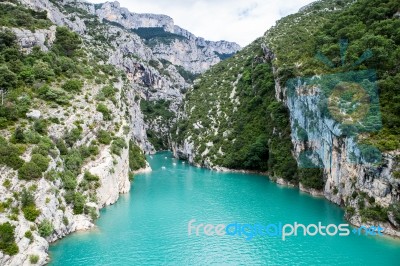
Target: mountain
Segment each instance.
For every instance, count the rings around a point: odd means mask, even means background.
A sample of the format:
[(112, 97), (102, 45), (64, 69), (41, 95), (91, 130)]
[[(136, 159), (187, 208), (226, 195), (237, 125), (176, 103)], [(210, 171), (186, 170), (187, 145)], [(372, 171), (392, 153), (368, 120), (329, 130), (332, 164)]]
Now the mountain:
[(318, 1), (302, 9), (296, 14), (283, 18), (263, 36), (232, 57), (206, 71), (186, 94), (179, 121), (172, 131), (174, 155), (197, 165), (218, 170), (230, 169), (265, 172), (278, 183), (294, 186), (315, 195), (321, 195), (346, 209), (346, 218), (355, 225), (380, 223), (387, 234), (400, 235), (400, 181), (399, 98), (400, 70), (398, 64), (400, 54), (399, 15), (400, 6), (398, 1), (384, 0), (361, 0), (357, 1)]
[(214, 169), (262, 172), (278, 183), (295, 186), (314, 195), (321, 195), (346, 209), (346, 218), (355, 225), (380, 223), (387, 234), (400, 236), (400, 174), (399, 108), (400, 6), (397, 0), (357, 0), (318, 1), (281, 20), (264, 35), (243, 49), (235, 43), (206, 41), (175, 25), (172, 19), (164, 15), (131, 13), (116, 3), (93, 4), (72, 0), (12, 0), (0, 2), (0, 84), (2, 100), (0, 110), (0, 265), (45, 265), (48, 261), (48, 244), (76, 231), (91, 228), (102, 207), (117, 202), (119, 194), (129, 192), (133, 172), (150, 170), (143, 154), (171, 148), (175, 155), (196, 165)]
[[(169, 146), (169, 131), (174, 122), (184, 95), (197, 75), (206, 70), (210, 66), (235, 53), (241, 48), (236, 44), (223, 41), (215, 42), (206, 41), (174, 25), (172, 19), (162, 15), (132, 14), (115, 2), (98, 5), (77, 1), (20, 0), (0, 2), (2, 13), (0, 20), (0, 82), (2, 101), (0, 108), (0, 238), (0, 265), (14, 265), (45, 264), (48, 259), (47, 250), (50, 243), (75, 231), (93, 227), (93, 222), (99, 215), (99, 209), (116, 202), (120, 193), (127, 193), (130, 189), (130, 181), (135, 171), (150, 171), (143, 154)], [(164, 20), (168, 21), (169, 28), (161, 26)], [(131, 27), (130, 23), (137, 23), (138, 27)], [(117, 17), (126, 16), (127, 22)]]

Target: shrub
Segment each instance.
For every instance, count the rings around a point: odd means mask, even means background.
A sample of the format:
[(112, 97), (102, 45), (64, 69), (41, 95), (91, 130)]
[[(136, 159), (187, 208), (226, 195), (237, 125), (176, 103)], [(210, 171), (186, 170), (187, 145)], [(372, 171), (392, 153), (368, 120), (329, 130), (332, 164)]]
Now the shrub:
[(16, 254), (19, 252), (19, 248), (15, 242), (15, 238), (14, 233), (15, 227), (8, 222), (7, 222), (0, 225), (0, 250), (1, 250), (6, 254), (11, 255), (11, 256)]
[(116, 89), (114, 87), (110, 86), (106, 86), (101, 89), (101, 93), (106, 97), (108, 98), (111, 97), (115, 96), (116, 92)]
[(52, 81), (54, 78), (55, 74), (51, 67), (47, 62), (43, 62), (42, 60), (37, 60), (34, 65), (32, 69), (34, 75), (36, 80), (41, 81)]
[(42, 171), (40, 167), (34, 163), (32, 162), (25, 162), (22, 166), (18, 171), (18, 177), (21, 179), (28, 180), (37, 179), (41, 178), (42, 174)]
[(57, 54), (65, 56), (70, 57), (74, 56), (76, 52), (79, 48), (81, 43), (81, 38), (80, 40), (79, 35), (71, 31), (65, 27), (57, 27), (56, 34), (56, 39), (54, 43), (53, 44), (53, 48), (52, 48)]
[(34, 222), (36, 219), (40, 214), (41, 213), (40, 210), (37, 209), (36, 206), (32, 205), (25, 207), (22, 209), (25, 219), (27, 219), (29, 221)]
[(45, 219), (38, 225), (38, 231), (40, 235), (40, 236), (44, 237), (48, 237), (49, 236), (53, 233), (54, 229), (53, 225), (52, 224), (49, 220)]
[(107, 98), (111, 100), (114, 104), (116, 102), (115, 95), (117, 90), (114, 87), (110, 86), (106, 86), (101, 89), (96, 98), (98, 100), (103, 101)]
[(30, 263), (33, 264), (37, 264), (39, 260), (39, 256), (37, 255), (30, 255), (29, 258)]
[(56, 142), (56, 146), (60, 152), (61, 155), (67, 155), (68, 153), (68, 149), (64, 140), (60, 139), (59, 138)]
[(146, 160), (144, 155), (138, 146), (131, 141), (130, 140), (129, 147), (129, 166), (132, 171), (138, 170), (145, 167), (146, 165)]
[(111, 112), (107, 107), (107, 106), (101, 103), (97, 105), (97, 111), (103, 114), (103, 119), (106, 120), (110, 120), (112, 119)]
[(100, 130), (97, 135), (98, 141), (98, 142), (102, 144), (109, 145), (111, 143), (112, 139), (110, 133), (104, 130)]
[(45, 85), (37, 90), (38, 96), (42, 99), (47, 101), (51, 101), (61, 105), (65, 105), (69, 103), (69, 98), (65, 92), (64, 91), (51, 88), (47, 85)]
[(7, 90), (15, 88), (17, 84), (17, 77), (15, 73), (9, 70), (9, 68), (5, 65), (0, 65), (0, 88), (3, 88)]
[(62, 87), (65, 91), (72, 92), (78, 92), (82, 90), (83, 84), (80, 80), (73, 79), (71, 80), (66, 81)]
[(29, 144), (38, 144), (40, 142), (41, 136), (38, 132), (29, 130), (25, 132), (24, 133), (25, 142)]
[(73, 174), (78, 175), (80, 171), (83, 161), (83, 159), (79, 151), (75, 149), (71, 151), (66, 156), (64, 160), (64, 163), (65, 169), (71, 171)]
[(378, 205), (375, 205), (375, 206), (364, 208), (361, 210), (360, 209), (360, 214), (362, 218), (368, 221), (380, 221), (384, 222), (388, 220), (387, 209), (388, 208), (384, 208)]
[(32, 150), (32, 154), (40, 154), (45, 157), (46, 157), (50, 154), (52, 156), (51, 151), (54, 147), (54, 145), (52, 141), (47, 137), (41, 137), (39, 142), (37, 146)]
[(25, 139), (23, 129), (21, 127), (17, 127), (15, 130), (12, 138), (15, 142), (12, 143), (24, 143)]
[(320, 190), (323, 189), (324, 182), (323, 181), (323, 173), (322, 169), (317, 168), (311, 169), (303, 168), (305, 169), (299, 169), (299, 179), (301, 183), (305, 186), (309, 188)]
[(19, 157), (20, 153), (20, 152), (16, 146), (12, 144), (10, 144), (2, 137), (0, 137), (0, 164), (3, 164), (8, 166), (14, 169), (14, 170), (18, 170), (24, 163), (24, 161)]
[(31, 162), (35, 163), (41, 170), (43, 172), (45, 172), (48, 168), (50, 159), (40, 154), (33, 154), (31, 158)]
[(29, 231), (26, 231), (24, 235), (26, 238), (30, 239), (30, 241), (33, 241), (33, 236), (32, 231), (28, 230)]
[(61, 179), (63, 183), (63, 188), (71, 190), (73, 190), (75, 189), (77, 185), (77, 181), (75, 176), (72, 172), (68, 171), (65, 172), (61, 174)]
[(33, 126), (34, 131), (35, 131), (40, 134), (42, 135), (46, 135), (47, 133), (47, 122), (45, 120), (39, 119), (40, 120), (35, 120)]
[(33, 195), (31, 191), (30, 191), (25, 188), (24, 187), (20, 195), (20, 199), (22, 208), (29, 206), (35, 205), (34, 195)]
[(97, 145), (95, 145), (91, 144), (91, 145), (87, 147), (85, 146), (81, 146), (79, 149), (80, 152), (83, 158), (87, 158), (91, 156), (95, 156), (99, 154), (99, 150)]
[(120, 156), (123, 149), (127, 148), (127, 146), (125, 140), (122, 138), (116, 138), (112, 143), (111, 147), (111, 151), (112, 153), (117, 155)]
[(81, 128), (73, 128), (73, 129), (69, 131), (69, 132), (65, 134), (64, 139), (66, 144), (70, 147), (71, 147), (81, 138), (82, 130)]
[(91, 174), (89, 171), (86, 171), (84, 174), (84, 179), (90, 182), (93, 181), (98, 181), (99, 179), (100, 178), (96, 175)]
[(82, 214), (83, 214), (84, 208), (86, 201), (85, 197), (79, 192), (78, 192), (76, 193), (75, 193), (73, 201), (73, 211), (75, 215)]
[(11, 31), (7, 29), (4, 29), (0, 30), (0, 51), (1, 51), (6, 48), (11, 47), (13, 47), (16, 43), (16, 38), (15, 34)]

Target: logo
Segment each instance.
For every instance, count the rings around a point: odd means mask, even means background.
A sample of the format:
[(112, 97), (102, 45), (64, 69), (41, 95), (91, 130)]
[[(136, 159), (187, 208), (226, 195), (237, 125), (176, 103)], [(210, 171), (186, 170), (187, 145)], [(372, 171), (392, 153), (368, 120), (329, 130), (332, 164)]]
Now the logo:
[(312, 237), (316, 236), (331, 237), (337, 236), (344, 237), (351, 235), (352, 232), (353, 235), (382, 236), (384, 228), (373, 226), (369, 227), (365, 226), (358, 228), (351, 229), (349, 224), (338, 224), (340, 225), (330, 224), (325, 225), (321, 222), (306, 225), (296, 222), (292, 224), (285, 224), (281, 222), (264, 225), (259, 223), (254, 224), (234, 222), (227, 224), (223, 224), (197, 223), (196, 219), (193, 219), (188, 222), (188, 236), (196, 236), (198, 237), (202, 235), (210, 237), (222, 237), (226, 236), (233, 237), (241, 237), (248, 241), (249, 241), (257, 237), (279, 237), (282, 241), (286, 241), (288, 237), (305, 236)]

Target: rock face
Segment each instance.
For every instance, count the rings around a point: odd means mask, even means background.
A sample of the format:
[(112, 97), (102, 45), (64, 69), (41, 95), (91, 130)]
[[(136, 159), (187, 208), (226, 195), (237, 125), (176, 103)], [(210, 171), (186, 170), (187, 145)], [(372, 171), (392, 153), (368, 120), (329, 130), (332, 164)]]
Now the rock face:
[(31, 52), (32, 47), (37, 46), (43, 51), (48, 51), (55, 39), (56, 26), (51, 26), (49, 30), (45, 29), (39, 29), (34, 32), (25, 29), (13, 28), (12, 30), (16, 36), (19, 43), (23, 51), (27, 52)]
[(96, 14), (98, 15), (100, 19), (105, 19), (116, 22), (122, 25), (128, 29), (146, 28), (153, 27), (159, 27), (164, 28), (165, 31), (170, 32), (174, 32), (174, 22), (172, 18), (168, 16), (164, 15), (148, 14), (144, 14), (132, 13), (126, 8), (121, 7), (119, 2), (115, 1), (116, 2), (107, 2), (103, 4), (97, 5), (95, 9)]
[[(29, 54), (36, 45), (44, 52), (48, 51), (55, 40), (56, 26), (66, 26), (80, 35), (88, 52), (99, 54), (102, 61), (98, 64), (110, 64), (124, 73), (124, 79), (114, 80), (113, 86), (117, 89), (116, 102), (107, 101), (107, 107), (112, 114), (113, 119), (104, 124), (102, 113), (98, 112), (95, 103), (102, 85), (92, 84), (85, 84), (82, 93), (75, 96), (69, 107), (39, 106), (27, 113), (27, 117), (34, 119), (55, 119), (64, 121), (60, 124), (52, 123), (48, 128), (49, 138), (53, 140), (63, 138), (64, 134), (76, 128), (77, 122), (82, 130), (81, 139), (75, 143), (76, 147), (89, 146), (96, 138), (95, 132), (102, 130), (115, 133), (114, 137), (123, 138), (127, 144), (131, 138), (144, 151), (150, 153), (155, 151), (153, 146), (148, 140), (147, 131), (151, 130), (168, 136), (170, 124), (162, 123), (160, 116), (146, 122), (140, 102), (168, 101), (168, 111), (176, 114), (182, 102), (185, 91), (191, 86), (191, 82), (183, 77), (182, 70), (195, 73), (200, 73), (221, 60), (219, 56), (226, 56), (240, 49), (239, 45), (222, 41), (213, 43), (199, 38), (175, 25), (172, 19), (163, 15), (141, 14), (130, 13), (127, 9), (121, 8), (117, 2), (95, 5), (82, 1), (66, 0), (60, 1), (38, 0), (19, 0), (23, 5), (35, 10), (46, 11), (49, 18), (55, 25), (47, 29), (38, 29), (34, 32), (24, 29), (12, 28), (23, 51)], [(21, 192), (24, 187), (38, 186), (34, 192), (36, 206), (42, 212), (35, 222), (50, 221), (54, 228), (53, 234), (46, 238), (41, 237), (35, 229), (33, 233), (33, 241), (24, 236), (32, 225), (20, 212), (18, 222), (11, 221), (15, 227), (15, 236), (20, 252), (14, 256), (0, 255), (0, 265), (30, 265), (29, 258), (31, 254), (39, 257), (38, 266), (48, 262), (48, 248), (49, 244), (75, 231), (93, 228), (92, 218), (90, 214), (75, 214), (71, 204), (66, 203), (65, 199), (56, 195), (65, 193), (61, 181), (53, 181), (43, 178), (36, 181), (26, 181), (18, 179), (17, 172), (0, 165), (0, 183), (10, 179), (11, 189), (0, 186), (0, 202), (12, 197), (12, 191)], [(98, 214), (100, 208), (114, 203), (118, 200), (119, 194), (128, 192), (130, 188), (129, 175), (129, 152), (127, 148), (123, 148), (119, 156), (114, 155), (110, 146), (100, 146), (99, 153), (83, 164), (81, 174), (77, 178), (78, 182), (83, 181), (85, 172), (99, 177), (99, 185), (95, 190), (95, 199), (85, 195), (89, 200), (85, 206), (91, 210), (93, 214)], [(159, 44), (151, 46), (131, 30), (145, 27), (162, 28), (177, 38), (167, 45)], [(53, 154), (47, 172), (63, 170), (63, 161), (60, 154)], [(27, 161), (31, 157), (29, 149), (22, 157)], [(0, 222), (10, 221), (4, 216), (0, 215)], [(148, 167), (142, 171), (152, 170)], [(185, 53), (191, 54), (188, 58)]]
[[(300, 156), (307, 151), (313, 154), (309, 158), (323, 164), (318, 167), (324, 168), (324, 184), (323, 195), (329, 200), (339, 205), (358, 209), (360, 197), (367, 197), (384, 208), (400, 200), (400, 180), (394, 177), (393, 173), (398, 167), (395, 163), (395, 158), (400, 152), (392, 152), (383, 154), (382, 159), (378, 166), (365, 160), (356, 141), (355, 137), (344, 135), (340, 123), (333, 119), (324, 115), (319, 104), (323, 102), (321, 98), (322, 91), (318, 88), (305, 94), (300, 94), (308, 84), (299, 83), (294, 94), (285, 101), (289, 109), (295, 157), (301, 162)], [(385, 223), (381, 226), (386, 229), (385, 233), (400, 236), (400, 232), (392, 229), (391, 224)], [(349, 220), (356, 225), (362, 225), (360, 215), (355, 215)], [(300, 138), (298, 133), (300, 129), (307, 134), (307, 140)], [(288, 88), (284, 88), (276, 95), (288, 95)], [(353, 162), (353, 156), (359, 159)]]
[(169, 60), (172, 64), (182, 66), (187, 70), (194, 73), (202, 73), (211, 66), (221, 61), (221, 56), (228, 56), (233, 54), (241, 49), (239, 45), (235, 43), (224, 41), (213, 42), (205, 40), (196, 36), (188, 31), (178, 26), (174, 25), (173, 19), (165, 15), (143, 14), (131, 13), (125, 8), (121, 8), (119, 2), (107, 2), (96, 7), (95, 13), (99, 18), (118, 23), (127, 29), (150, 28), (161, 28), (170, 33), (184, 38), (174, 38), (174, 40), (167, 42), (157, 42), (150, 46), (155, 56), (159, 59)]
[[(21, 192), (23, 188), (36, 187), (34, 193), (36, 206), (42, 212), (37, 219), (38, 223), (45, 220), (50, 221), (54, 228), (53, 234), (46, 238), (41, 237), (37, 231), (32, 231), (33, 235), (32, 241), (25, 237), (25, 232), (29, 230), (34, 223), (27, 221), (21, 212), (18, 216), (18, 221), (10, 221), (16, 227), (15, 231), (16, 241), (20, 251), (17, 255), (11, 257), (6, 255), (0, 255), (0, 265), (30, 265), (29, 255), (37, 255), (39, 259), (38, 264), (43, 266), (48, 260), (48, 250), (49, 244), (75, 231), (88, 230), (94, 226), (92, 218), (85, 214), (75, 215), (71, 206), (66, 203), (65, 199), (53, 191), (57, 190), (59, 194), (65, 192), (59, 181), (53, 182), (43, 177), (39, 180), (25, 181), (18, 178), (17, 173), (9, 168), (0, 166), (0, 181), (1, 185), (6, 179), (11, 181), (10, 190), (0, 185), (0, 200), (5, 202), (7, 198), (12, 198), (14, 192)], [(93, 84), (87, 84), (83, 89), (87, 96), (80, 95), (75, 97), (73, 102), (69, 108), (59, 107), (49, 108), (45, 106), (31, 112), (31, 117), (41, 116), (45, 119), (56, 118), (66, 122), (63, 124), (53, 124), (47, 129), (50, 139), (59, 139), (65, 132), (74, 128), (77, 121), (84, 117), (84, 121), (81, 125), (82, 131), (82, 137), (74, 146), (87, 146), (97, 137), (93, 133), (101, 128), (111, 132), (116, 132), (115, 136), (124, 138), (127, 143), (132, 133), (125, 134), (122, 129), (128, 126), (128, 120), (125, 113), (126, 103), (121, 98), (124, 83), (120, 81), (113, 85), (118, 91), (117, 97), (120, 103), (119, 107), (109, 103), (108, 107), (112, 113), (113, 120), (104, 124), (102, 114), (97, 111), (95, 105), (91, 104), (98, 93), (101, 87)], [(99, 154), (83, 165), (82, 173), (86, 171), (99, 177), (99, 186), (96, 190), (96, 202), (88, 201), (85, 206), (92, 208), (98, 214), (100, 208), (115, 203), (118, 199), (120, 193), (126, 193), (130, 190), (129, 171), (129, 157), (127, 148), (123, 149), (120, 156), (113, 155), (108, 145), (100, 148)], [(55, 154), (52, 158), (47, 173), (62, 168), (61, 154)], [(0, 223), (6, 222), (5, 216), (0, 215)], [(122, 128), (116, 131), (115, 124), (120, 124)], [(83, 173), (77, 177), (78, 181), (83, 180)], [(80, 112), (73, 112), (78, 108)]]

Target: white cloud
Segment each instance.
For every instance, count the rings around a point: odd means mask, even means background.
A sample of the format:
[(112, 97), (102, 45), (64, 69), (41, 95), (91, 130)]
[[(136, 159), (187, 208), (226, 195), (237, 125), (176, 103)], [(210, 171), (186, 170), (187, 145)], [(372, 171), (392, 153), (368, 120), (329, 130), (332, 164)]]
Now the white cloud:
[[(313, 0), (252, 0), (177, 0), (119, 0), (122, 7), (128, 8), (131, 12), (140, 13), (145, 13), (164, 14), (173, 18), (176, 24), (188, 30), (197, 36), (203, 37), (209, 40), (224, 40), (236, 42), (243, 46), (249, 44), (258, 37), (262, 36), (268, 28), (274, 25), (276, 21), (282, 17), (295, 12), (301, 7), (315, 1)], [(104, 2), (104, 0), (88, 0), (89, 2), (98, 3)]]

